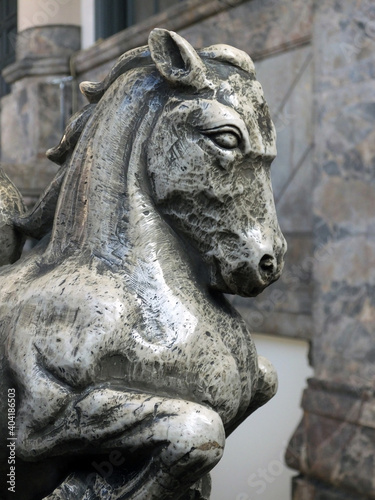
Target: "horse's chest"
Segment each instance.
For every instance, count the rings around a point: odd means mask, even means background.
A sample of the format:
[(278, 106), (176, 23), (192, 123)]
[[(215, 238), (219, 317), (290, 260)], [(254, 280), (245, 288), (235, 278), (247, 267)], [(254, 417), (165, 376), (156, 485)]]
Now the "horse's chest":
[(117, 387), (122, 390), (132, 390), (190, 400), (208, 405), (218, 411), (224, 422), (228, 422), (248, 406), (251, 395), (251, 365), (254, 361), (246, 339), (247, 332), (243, 325), (235, 318), (218, 311), (206, 304), (192, 312), (185, 308), (171, 320), (168, 314), (153, 314), (141, 309), (131, 297), (120, 297), (116, 294), (110, 297), (87, 296), (85, 307), (76, 307), (71, 301), (62, 308), (60, 321), (55, 311), (54, 321), (60, 324), (53, 326), (43, 321), (45, 328), (38, 328), (35, 344), (46, 368), (57, 378), (74, 387), (80, 387), (101, 384)]
[(125, 324), (121, 334), (113, 335), (117, 340), (108, 351), (102, 349), (98, 362), (95, 376), (97, 380), (125, 383), (128, 388), (169, 397), (182, 398), (206, 404), (217, 410), (225, 422), (229, 421), (240, 411), (248, 406), (251, 395), (251, 366), (254, 361), (253, 356), (249, 349), (244, 325), (237, 322), (235, 318), (207, 309), (193, 320), (186, 312), (172, 324), (154, 322), (150, 331), (150, 325), (141, 314), (136, 314), (132, 324)]

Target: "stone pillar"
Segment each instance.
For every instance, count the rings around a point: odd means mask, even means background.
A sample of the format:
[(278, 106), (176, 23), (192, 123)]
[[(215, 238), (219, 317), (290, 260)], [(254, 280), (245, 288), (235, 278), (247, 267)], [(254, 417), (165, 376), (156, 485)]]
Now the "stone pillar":
[(57, 169), (45, 156), (45, 151), (58, 143), (64, 129), (66, 121), (72, 113), (72, 93), (73, 79), (70, 66), (70, 56), (80, 48), (80, 27), (74, 24), (79, 21), (79, 16), (73, 24), (58, 24), (71, 21), (74, 12), (70, 12), (71, 1), (64, 0), (42, 1), (20, 0), (18, 7), (18, 26), (26, 28), (18, 32), (16, 43), (16, 61), (2, 71), (6, 81), (11, 84), (11, 93), (1, 99), (1, 137), (0, 160), (4, 169), (31, 203), (46, 186)]
[(81, 4), (80, 0), (18, 0), (17, 9), (17, 17), (18, 31), (21, 32), (26, 29), (38, 26), (57, 25), (80, 25), (81, 11)]
[(315, 374), (304, 394), (302, 404), (304, 416), (289, 445), (286, 455), (287, 463), (302, 474), (294, 481), (293, 500), (358, 500), (375, 498), (375, 200), (375, 5), (372, 0), (355, 2), (351, 0), (315, 2), (313, 42), (315, 74), (315, 150), (313, 203), (314, 221), (314, 292), (313, 315), (314, 331), (311, 353)]

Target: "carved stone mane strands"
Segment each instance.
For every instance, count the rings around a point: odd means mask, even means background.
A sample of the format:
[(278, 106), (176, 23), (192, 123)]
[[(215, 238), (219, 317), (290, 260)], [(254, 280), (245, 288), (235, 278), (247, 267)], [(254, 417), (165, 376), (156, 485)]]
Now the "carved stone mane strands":
[[(210, 484), (208, 474), (222, 456), (225, 439), (245, 418), (274, 395), (278, 381), (272, 365), (258, 354), (245, 322), (224, 298), (223, 292), (254, 296), (280, 276), (286, 244), (278, 225), (270, 181), (270, 165), (276, 153), (274, 128), (250, 58), (244, 52), (221, 44), (196, 52), (186, 40), (171, 31), (155, 30), (150, 34), (149, 45), (123, 54), (102, 83), (83, 83), (80, 87), (91, 103), (72, 118), (59, 145), (48, 152), (49, 158), (61, 165), (57, 176), (31, 212), (22, 216), (22, 198), (7, 178), (2, 178), (0, 215), (4, 214), (3, 235), (30, 235), (42, 239), (31, 253), (0, 270), (1, 391), (14, 388), (17, 396), (15, 453), (17, 458), (17, 480), (29, 488), (10, 497), (5, 486), (0, 486), (0, 497), (13, 500), (122, 499), (209, 499)], [(0, 401), (1, 429), (6, 429), (6, 401)], [(12, 239), (12, 260), (16, 260), (21, 244)], [(6, 456), (1, 456), (1, 468), (7, 469)], [(7, 450), (3, 433), (0, 451)], [(16, 210), (9, 206), (17, 198)], [(103, 462), (111, 473), (103, 473)]]

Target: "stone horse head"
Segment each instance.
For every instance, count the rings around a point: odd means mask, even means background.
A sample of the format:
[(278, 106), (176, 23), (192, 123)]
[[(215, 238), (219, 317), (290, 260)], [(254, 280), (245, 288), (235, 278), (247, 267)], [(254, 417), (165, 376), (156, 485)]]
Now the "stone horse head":
[[(1, 271), (1, 324), (2, 390), (12, 389), (16, 395), (17, 474), (29, 483), (28, 491), (8, 498), (27, 500), (45, 498), (49, 500), (209, 498), (208, 472), (221, 458), (226, 436), (276, 392), (276, 378), (273, 367), (258, 355), (246, 324), (224, 298), (223, 293), (255, 296), (280, 276), (286, 245), (277, 222), (270, 180), (270, 165), (276, 153), (274, 128), (251, 60), (245, 52), (220, 44), (196, 52), (185, 39), (167, 30), (153, 30), (148, 45), (123, 54), (102, 83), (82, 83), (81, 89), (91, 103), (72, 118), (59, 145), (47, 153), (61, 167), (55, 179), (30, 214), (7, 216), (16, 232), (31, 235), (41, 240), (32, 252)], [(6, 406), (0, 408), (4, 424)]]

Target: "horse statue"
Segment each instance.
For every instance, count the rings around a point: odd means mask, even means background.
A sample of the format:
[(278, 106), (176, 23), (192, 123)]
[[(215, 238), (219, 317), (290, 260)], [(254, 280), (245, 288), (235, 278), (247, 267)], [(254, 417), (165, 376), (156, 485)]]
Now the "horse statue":
[[(275, 130), (249, 55), (228, 45), (216, 45), (197, 51), (177, 33), (159, 29), (151, 31), (148, 45), (123, 54), (102, 83), (83, 82), (80, 88), (90, 103), (70, 119), (59, 145), (46, 153), (61, 168), (34, 208), (26, 213), (19, 192), (5, 175), (1, 176), (0, 231), (2, 248), (0, 280), (1, 396), (1, 498), (16, 500), (100, 500), (209, 499), (210, 492), (209, 472), (222, 457), (226, 437), (250, 414), (274, 395), (278, 381), (269, 361), (257, 355), (248, 327), (222, 294), (256, 295), (280, 276), (286, 244), (278, 225), (270, 180), (270, 166), (275, 154)], [(23, 238), (31, 236), (39, 241), (33, 249), (20, 257)], [(15, 418), (8, 410), (14, 406)]]

